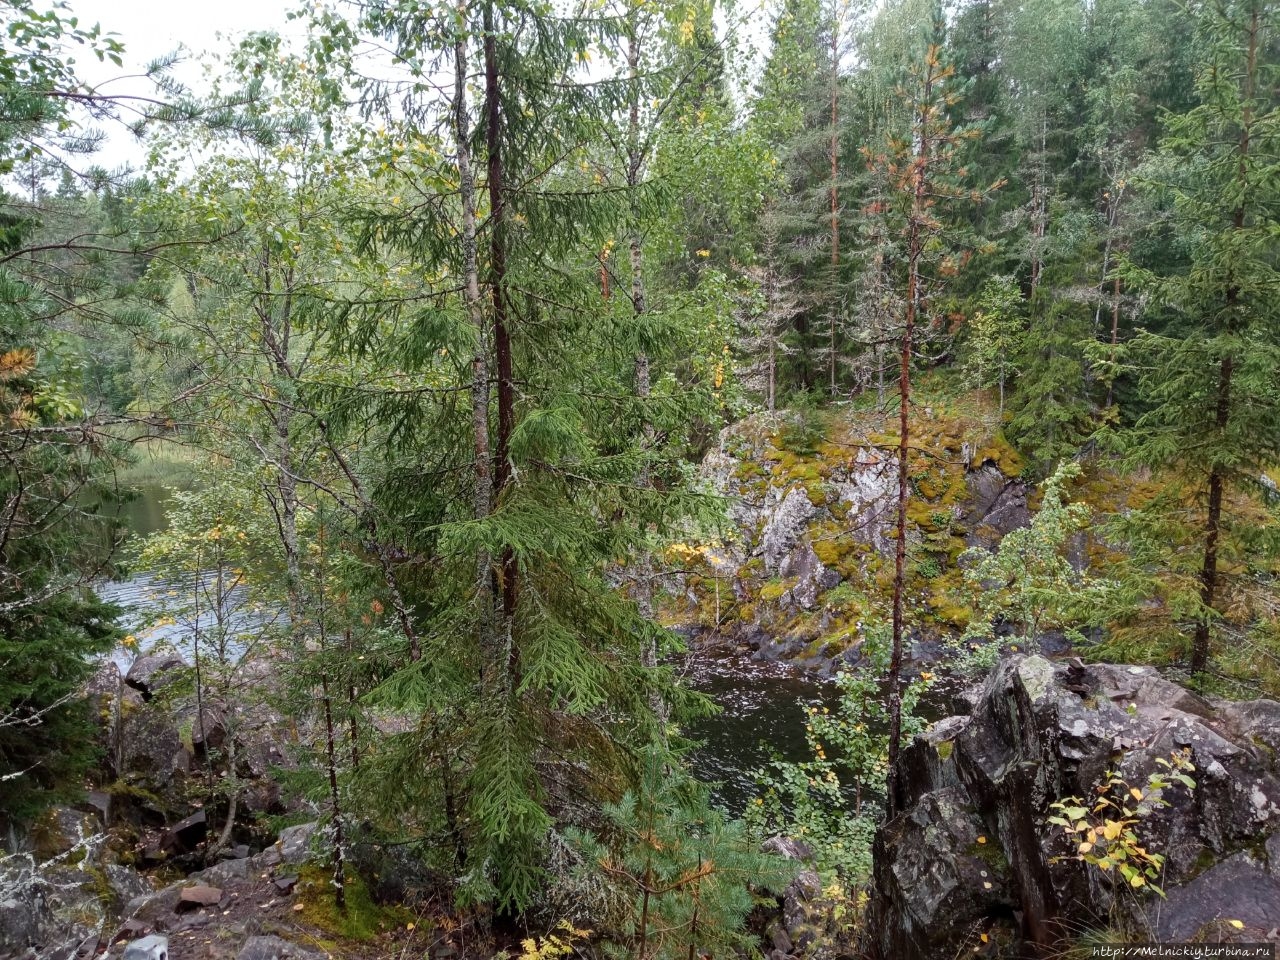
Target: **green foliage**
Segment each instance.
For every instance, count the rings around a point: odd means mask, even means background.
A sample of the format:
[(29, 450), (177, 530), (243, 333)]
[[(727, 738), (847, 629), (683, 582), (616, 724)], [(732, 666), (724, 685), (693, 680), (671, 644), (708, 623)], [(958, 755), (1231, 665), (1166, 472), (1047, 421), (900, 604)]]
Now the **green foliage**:
[(1107, 771), (1097, 789), (1097, 798), (1091, 801), (1070, 797), (1054, 802), (1050, 808), (1057, 812), (1047, 822), (1056, 825), (1074, 850), (1073, 856), (1111, 878), (1124, 889), (1151, 889), (1163, 898), (1165, 893), (1157, 883), (1162, 874), (1165, 856), (1147, 849), (1137, 834), (1143, 821), (1159, 808), (1171, 806), (1165, 794), (1178, 784), (1192, 791), (1196, 785), (1189, 773), (1196, 771), (1188, 751), (1177, 751), (1169, 759), (1155, 758), (1161, 769), (1150, 773), (1144, 786), (1132, 786), (1114, 772)]
[[(1064, 463), (1041, 485), (1042, 503), (1028, 526), (1008, 533), (993, 552), (978, 547), (966, 553), (965, 580), (978, 600), (975, 614), (959, 643), (967, 644), (966, 664), (971, 670), (990, 667), (1003, 644), (1012, 642), (1034, 650), (1043, 631), (1060, 628), (1076, 643), (1084, 642), (1083, 630), (1104, 615), (1114, 583), (1077, 568), (1066, 555), (1092, 521), (1087, 505), (1066, 502), (1066, 486), (1082, 472), (1078, 464)], [(997, 627), (1004, 627), (1009, 633), (997, 637)]]
[(357, 875), (350, 876), (346, 884), (346, 910), (339, 910), (334, 907), (331, 894), (332, 878), (325, 870), (307, 863), (299, 871), (295, 903), (302, 908), (298, 913), (299, 919), (331, 936), (357, 943), (367, 943), (376, 941), (412, 922), (416, 915), (403, 905), (377, 903), (364, 880)]
[[(1239, 606), (1238, 596), (1253, 572), (1246, 561), (1241, 578), (1227, 565), (1232, 558), (1256, 555), (1259, 566), (1270, 567), (1272, 552), (1254, 553), (1274, 535), (1255, 540), (1259, 476), (1280, 463), (1280, 396), (1275, 389), (1275, 371), (1280, 363), (1280, 308), (1273, 293), (1280, 276), (1275, 256), (1275, 214), (1280, 207), (1280, 108), (1274, 96), (1278, 65), (1266, 52), (1274, 42), (1276, 9), (1260, 0), (1196, 7), (1195, 24), (1198, 53), (1194, 107), (1168, 117), (1159, 155), (1143, 171), (1141, 187), (1164, 211), (1163, 229), (1176, 239), (1177, 261), (1144, 267), (1131, 262), (1121, 273), (1150, 298), (1147, 327), (1135, 337), (1127, 352), (1145, 408), (1130, 432), (1109, 432), (1105, 438), (1134, 467), (1157, 470), (1178, 488), (1149, 505), (1148, 515), (1167, 510), (1156, 522), (1181, 525), (1185, 532), (1171, 540), (1186, 543), (1192, 530), (1199, 527), (1198, 579), (1175, 586), (1167, 603), (1195, 627), (1190, 662), (1197, 673), (1206, 669), (1225, 605)], [(1174, 569), (1183, 561), (1171, 554), (1162, 563)]]
[[(717, 815), (664, 748), (683, 715), (701, 707), (660, 657), (680, 647), (649, 615), (667, 547), (724, 526), (724, 503), (704, 493), (696, 465), (725, 423), (749, 411), (763, 361), (792, 408), (775, 443), (809, 459), (836, 428), (852, 452), (870, 397), (844, 411), (819, 396), (887, 388), (905, 307), (922, 307), (913, 362), (1008, 396), (1009, 432), (1038, 473), (1080, 452), (1093, 430), (1155, 489), (1116, 504), (1089, 556), (1118, 569), (1079, 572), (1069, 558), (1093, 521), (1066, 493), (1071, 467), (1051, 476), (1033, 524), (970, 559), (965, 582), (981, 601), (965, 640), (989, 663), (1002, 629), (1017, 643), (1109, 622), (1111, 649), (1176, 659), (1190, 627), (1214, 629), (1231, 684), (1255, 680), (1280, 647), (1274, 598), (1280, 523), (1265, 484), (1280, 478), (1280, 344), (1275, 250), (1280, 126), (1272, 3), (1260, 0), (1179, 8), (1170, 0), (855, 3), (779, 0), (771, 10), (769, 55), (754, 69), (730, 9), (707, 0), (621, 0), (565, 12), (514, 0), (445, 6), (393, 0), (299, 13), (303, 45), (259, 32), (209, 61), (212, 94), (199, 104), (157, 65), (158, 103), (133, 102), (150, 153), (147, 179), (134, 184), (76, 164), (99, 136), (78, 122), (127, 116), (74, 75), (73, 52), (119, 63), (121, 42), (54, 6), (12, 0), (0, 19), (0, 454), (0, 818), (17, 819), (72, 789), (91, 741), (70, 698), (113, 637), (110, 614), (86, 586), (112, 569), (120, 438), (208, 450), (196, 490), (173, 495), (170, 528), (141, 547), (138, 564), (178, 580), (162, 612), (185, 621), (204, 611), (200, 681), (225, 701), (244, 693), (237, 666), (247, 646), (271, 652), (281, 710), (303, 730), (304, 793), (325, 807), (333, 843), (357, 809), (372, 839), (407, 846), (455, 884), (459, 899), (518, 913), (537, 904), (572, 835), (584, 885), (626, 904), (617, 942), (646, 956), (738, 949), (752, 860), (742, 827)], [(883, 638), (867, 641), (868, 668), (841, 676), (841, 706), (809, 717), (810, 760), (770, 766), (754, 826), (801, 836), (840, 887), (863, 882), (884, 768)], [(955, 581), (963, 474), (921, 469), (911, 521), (925, 534), (911, 571), (940, 597)], [(823, 596), (829, 612), (844, 613), (884, 587), (850, 580)], [(531, 957), (565, 956), (585, 934), (573, 928), (525, 948)], [(361, 75), (373, 45), (395, 56), (395, 78)], [(235, 796), (234, 758), (222, 755), (222, 795)], [(242, 607), (269, 611), (267, 622), (237, 622)], [(785, 593), (791, 579), (763, 585), (765, 600)], [(997, 457), (1009, 477), (1023, 460)]]
[(817, 396), (808, 392), (800, 392), (787, 401), (787, 414), (780, 422), (776, 439), (780, 449), (801, 456), (814, 456), (825, 439), (827, 427), (826, 415), (817, 405)]
[[(802, 841), (812, 849), (818, 869), (850, 891), (864, 885), (871, 876), (871, 844), (887, 775), (888, 737), (888, 709), (883, 688), (888, 657), (887, 642), (883, 629), (870, 631), (861, 649), (865, 661), (857, 668), (843, 671), (835, 676), (841, 695), (835, 708), (809, 707), (805, 730), (810, 759), (799, 761), (772, 760), (758, 775), (761, 793), (747, 810), (747, 820), (760, 836), (780, 835)], [(924, 727), (915, 711), (925, 684), (924, 680), (906, 685), (903, 694), (903, 733), (907, 739)]]
[[(8, 192), (0, 193), (0, 494), (4, 507), (0, 521), (0, 785), (0, 822), (14, 826), (30, 819), (45, 804), (77, 795), (94, 752), (88, 708), (79, 695), (94, 668), (94, 658), (109, 649), (117, 635), (112, 624), (116, 611), (95, 598), (89, 581), (110, 570), (112, 550), (119, 533), (112, 519), (117, 500), (110, 484), (110, 467), (121, 451), (109, 437), (94, 436), (83, 424), (86, 402), (82, 387), (84, 356), (60, 319), (69, 313), (66, 300), (97, 289), (98, 272), (90, 267), (69, 281), (61, 272), (66, 263), (41, 263), (28, 252), (51, 237), (39, 208), (44, 169), (29, 167), (36, 186), (31, 203), (18, 203)], [(96, 28), (81, 28), (61, 4), (43, 12), (25, 1), (7, 4), (0, 16), (0, 170), (10, 175), (19, 163), (31, 164), (52, 139), (70, 130), (65, 105), (52, 94), (75, 80), (66, 46), (79, 43), (101, 55), (117, 55), (119, 47)]]
[(83, 790), (84, 774), (97, 755), (92, 729), (96, 721), (80, 692), (94, 670), (93, 658), (109, 649), (119, 636), (113, 625), (116, 609), (97, 600), (86, 587), (60, 586), (36, 567), (27, 570), (31, 600), (6, 592), (5, 609), (0, 622), (0, 730), (0, 824), (23, 825), (48, 804), (77, 799)]
[(691, 953), (721, 955), (747, 948), (750, 938), (742, 927), (755, 902), (752, 889), (780, 892), (789, 880), (794, 866), (758, 850), (758, 839), (709, 803), (706, 787), (686, 775), (666, 751), (651, 746), (639, 757), (642, 768), (636, 785), (617, 802), (604, 805), (605, 825), (594, 835), (574, 830), (569, 839), (582, 856), (581, 870), (596, 882), (616, 888), (627, 905), (619, 931), (601, 931), (611, 938), (605, 949), (615, 955), (676, 959)]
[(1023, 300), (1013, 277), (1000, 276), (989, 279), (983, 287), (976, 302), (976, 311), (970, 324), (968, 371), (974, 382), (981, 386), (998, 385), (1000, 396), (1000, 408), (1002, 413), (1006, 389), (1017, 373), (1015, 362), (1016, 352), (1025, 334), (1025, 322), (1022, 317)]

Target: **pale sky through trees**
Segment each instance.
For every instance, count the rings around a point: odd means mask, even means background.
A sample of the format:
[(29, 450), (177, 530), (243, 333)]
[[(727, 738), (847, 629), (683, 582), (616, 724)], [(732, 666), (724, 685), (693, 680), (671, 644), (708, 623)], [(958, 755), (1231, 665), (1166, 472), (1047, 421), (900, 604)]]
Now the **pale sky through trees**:
[[(273, 30), (288, 36), (303, 36), (304, 20), (287, 20), (287, 13), (302, 8), (298, 0), (214, 0), (210, 2), (171, 4), (148, 0), (69, 0), (70, 8), (83, 24), (99, 23), (104, 31), (116, 34), (125, 43), (124, 68), (118, 68), (110, 62), (100, 63), (92, 56), (78, 55), (75, 62), (80, 76), (89, 84), (102, 86), (100, 93), (150, 96), (156, 92), (148, 80), (138, 76), (150, 62), (185, 46), (184, 62), (175, 69), (177, 78), (201, 92), (203, 85), (199, 63), (202, 54), (227, 50), (234, 38), (253, 32)], [(750, 0), (727, 17), (721, 9), (717, 11), (718, 31), (733, 30), (755, 55), (747, 58), (758, 67), (768, 47), (768, 27), (773, 15), (766, 0)], [(139, 169), (145, 160), (142, 146), (124, 130), (107, 128), (108, 140), (93, 157), (93, 162), (110, 170), (127, 164)], [(751, 67), (733, 82), (736, 94), (744, 99), (755, 78), (755, 69)]]
[[(184, 63), (176, 69), (178, 78), (200, 89), (199, 54), (228, 49), (230, 38), (256, 31), (273, 30), (283, 33), (301, 32), (300, 21), (287, 21), (286, 14), (299, 6), (296, 0), (211, 0), (207, 2), (164, 3), (153, 0), (69, 0), (70, 8), (83, 24), (99, 23), (104, 31), (116, 34), (125, 44), (124, 69), (80, 53), (76, 64), (79, 74), (88, 84), (104, 84), (101, 93), (147, 95), (155, 92), (147, 80), (134, 76), (144, 71), (146, 64), (183, 46), (189, 50)], [(94, 162), (111, 169), (126, 163), (140, 166), (144, 157), (140, 145), (124, 131), (108, 130), (110, 141), (95, 155)]]

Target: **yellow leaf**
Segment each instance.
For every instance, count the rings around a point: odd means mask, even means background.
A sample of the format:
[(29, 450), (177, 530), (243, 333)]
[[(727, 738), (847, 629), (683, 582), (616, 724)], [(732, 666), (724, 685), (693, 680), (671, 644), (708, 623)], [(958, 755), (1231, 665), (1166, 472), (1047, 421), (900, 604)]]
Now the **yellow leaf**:
[(697, 256), (704, 258), (710, 257), (710, 249), (703, 248), (696, 251)]
[(1129, 794), (1136, 800), (1140, 801), (1143, 799), (1143, 795), (1141, 789), (1135, 787), (1130, 789)]
[(1103, 829), (1104, 835), (1108, 841), (1114, 840), (1119, 837), (1123, 829), (1123, 824), (1117, 821), (1107, 820)]
[(1143, 886), (1146, 882), (1143, 876), (1135, 873), (1130, 879), (1130, 885), (1136, 888)]
[(981, 844), (985, 844), (987, 842), (987, 838), (984, 836), (978, 836), (977, 839), (977, 843)]
[(1245, 925), (1243, 922), (1237, 919), (1228, 919), (1227, 921), (1230, 925), (1236, 929), (1243, 929)]
[(1089, 842), (1081, 842), (1078, 847), (1078, 853), (1083, 854), (1087, 853), (1093, 848), (1093, 844)]
[(985, 944), (989, 942), (989, 938), (987, 934), (984, 933), (980, 935), (980, 941)]

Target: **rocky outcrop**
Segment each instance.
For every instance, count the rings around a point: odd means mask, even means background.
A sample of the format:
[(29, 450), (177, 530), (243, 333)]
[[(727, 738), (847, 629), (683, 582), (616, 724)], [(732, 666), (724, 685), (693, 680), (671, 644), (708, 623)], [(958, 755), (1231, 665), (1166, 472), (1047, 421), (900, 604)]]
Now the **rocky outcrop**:
[(856, 951), (849, 937), (852, 927), (842, 922), (836, 908), (823, 889), (822, 881), (812, 862), (812, 851), (805, 843), (789, 838), (773, 837), (762, 843), (762, 850), (796, 864), (799, 868), (779, 899), (780, 910), (767, 926), (764, 939), (771, 948), (766, 951), (767, 960), (789, 960), (796, 957), (819, 960), (850, 956)]
[[(106, 660), (86, 689), (99, 723), (99, 740), (104, 760), (104, 783), (96, 805), (110, 824), (125, 824), (152, 834), (146, 855), (151, 860), (188, 853), (204, 841), (207, 828), (204, 808), (210, 767), (221, 778), (233, 764), (238, 792), (237, 815), (245, 823), (258, 816), (285, 812), (277, 771), (293, 764), (286, 747), (296, 732), (258, 699), (240, 696), (222, 702), (206, 688), (197, 707), (193, 671), (180, 657), (155, 652), (136, 658), (123, 677), (116, 663)], [(273, 682), (266, 664), (243, 664), (239, 668), (245, 686), (267, 687)]]
[[(765, 659), (787, 658), (824, 673), (856, 660), (867, 627), (887, 617), (896, 533), (897, 467), (894, 436), (878, 432), (886, 427), (873, 413), (825, 421), (821, 437), (792, 414), (757, 415), (725, 429), (703, 463), (701, 472), (725, 501), (731, 530), (722, 544), (678, 545), (671, 558), (686, 570), (674, 585), (677, 596), (666, 618), (717, 643), (747, 649)], [(916, 443), (931, 454), (913, 467), (908, 536), (913, 544), (911, 604), (922, 656), (936, 636), (954, 631), (968, 614), (959, 560), (966, 548), (994, 546), (1004, 534), (1026, 524), (1031, 516), (1017, 456), (985, 420), (929, 411), (919, 420)]]
[(68, 808), (56, 807), (41, 817), (28, 839), (32, 849), (0, 857), (0, 958), (39, 958), (43, 960), (70, 960), (72, 956), (93, 954), (109, 933), (112, 925), (130, 900), (151, 890), (146, 880), (132, 867), (110, 861), (109, 838), (92, 817)]
[[(1276, 939), (1280, 918), (1280, 703), (1264, 700), (1241, 703), (1206, 700), (1144, 667), (1051, 662), (1037, 655), (1004, 658), (972, 697), (972, 712), (936, 723), (903, 751), (895, 815), (876, 836), (874, 885), (868, 927), (874, 954), (886, 960), (924, 960), (1003, 948), (1007, 956), (1022, 956), (1028, 946), (1057, 950), (1078, 930), (1122, 923), (1130, 936), (1153, 941), (1232, 938), (1242, 941)], [(1127, 819), (1134, 845), (1165, 858), (1159, 878), (1134, 887), (1115, 864), (1104, 870), (1075, 856), (1087, 836), (1050, 822), (1054, 802), (1082, 797), (1086, 820)], [(1190, 760), (1194, 785), (1149, 781), (1177, 756)], [(1129, 804), (1131, 818), (1093, 807), (1100, 798)], [(1168, 896), (1163, 905), (1148, 887), (1158, 882)]]
[(273, 935), (251, 937), (244, 945), (236, 956), (236, 960), (324, 960), (324, 954), (305, 948)]

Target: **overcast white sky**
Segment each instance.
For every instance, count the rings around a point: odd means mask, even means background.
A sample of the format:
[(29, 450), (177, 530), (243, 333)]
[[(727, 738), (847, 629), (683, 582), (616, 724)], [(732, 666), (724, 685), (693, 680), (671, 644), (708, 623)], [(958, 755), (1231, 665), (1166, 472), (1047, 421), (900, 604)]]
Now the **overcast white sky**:
[[(227, 48), (233, 36), (270, 29), (285, 33), (298, 29), (298, 21), (286, 21), (286, 12), (299, 6), (298, 0), (120, 0), (69, 0), (69, 6), (84, 26), (97, 22), (106, 31), (115, 33), (125, 45), (124, 70), (110, 63), (100, 64), (91, 56), (77, 56), (77, 71), (85, 81), (94, 84), (107, 83), (102, 92), (147, 94), (153, 91), (148, 84), (133, 80), (109, 81), (124, 74), (138, 74), (147, 63), (183, 45), (196, 53)], [(93, 158), (108, 169), (129, 162), (138, 165), (142, 153), (126, 134), (109, 131), (112, 140)], [(179, 78), (190, 85), (198, 83), (199, 73), (193, 66), (178, 72)]]
[[(106, 31), (116, 34), (125, 46), (123, 70), (80, 53), (77, 59), (77, 72), (85, 82), (102, 86), (102, 93), (148, 95), (155, 92), (149, 82), (126, 76), (140, 73), (146, 64), (182, 45), (192, 51), (189, 63), (175, 72), (178, 79), (199, 90), (201, 75), (196, 63), (200, 52), (227, 50), (235, 36), (271, 29), (286, 35), (301, 35), (304, 29), (302, 20), (288, 21), (285, 14), (302, 6), (301, 0), (92, 0), (69, 0), (69, 6), (84, 26), (97, 22)], [(94, 162), (110, 169), (128, 164), (138, 168), (143, 162), (143, 150), (125, 130), (107, 130), (110, 139), (94, 156)], [(767, 0), (746, 0), (734, 14), (739, 28), (757, 47), (767, 43), (768, 18), (763, 11)]]

